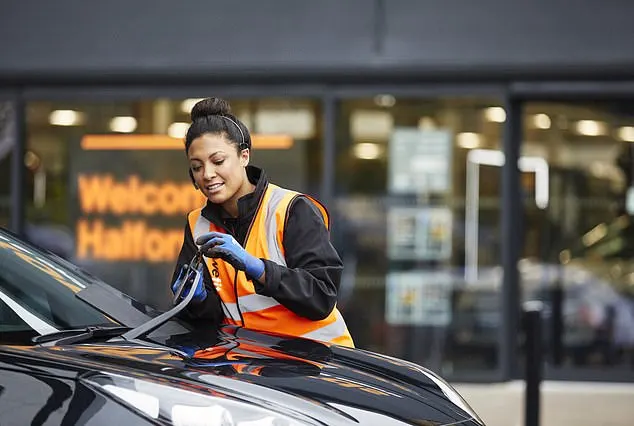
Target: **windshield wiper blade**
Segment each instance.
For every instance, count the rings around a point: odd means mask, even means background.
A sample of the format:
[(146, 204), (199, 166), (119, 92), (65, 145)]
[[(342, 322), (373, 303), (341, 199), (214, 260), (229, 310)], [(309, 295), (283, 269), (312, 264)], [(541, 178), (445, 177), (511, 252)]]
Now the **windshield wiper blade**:
[[(113, 338), (108, 341), (124, 340), (125, 341), (134, 341), (148, 334), (166, 323), (173, 318), (185, 308), (192, 300), (195, 292), (193, 288), (201, 277), (202, 273), (202, 253), (197, 252), (194, 256), (187, 268), (187, 272), (178, 285), (178, 289), (174, 297), (174, 305), (172, 309), (134, 328), (122, 326), (89, 326), (84, 328), (65, 330), (34, 337), (32, 341), (37, 344), (49, 342), (54, 342), (54, 345), (65, 345), (86, 342), (95, 339), (100, 339), (106, 337)], [(187, 288), (189, 290), (187, 295), (181, 298), (182, 295)]]
[(112, 337), (119, 336), (132, 328), (123, 326), (89, 326), (77, 329), (63, 330), (35, 337), (31, 340), (37, 344), (49, 342), (55, 342), (55, 345), (66, 345), (85, 342), (94, 339), (100, 339), (106, 337)]
[[(177, 289), (173, 300), (174, 306), (169, 310), (139, 326), (123, 334), (120, 338), (127, 341), (133, 341), (145, 336), (158, 328), (173, 318), (186, 308), (192, 300), (195, 294), (194, 287), (201, 278), (202, 274), (203, 260), (202, 254), (199, 250), (194, 256), (191, 261), (184, 276), (178, 284)], [(188, 290), (187, 295), (181, 298), (185, 290)]]

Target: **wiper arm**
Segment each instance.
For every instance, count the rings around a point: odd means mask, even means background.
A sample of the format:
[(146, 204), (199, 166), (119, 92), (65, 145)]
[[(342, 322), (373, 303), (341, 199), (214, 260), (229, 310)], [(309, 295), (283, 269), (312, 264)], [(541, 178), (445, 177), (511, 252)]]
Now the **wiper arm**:
[[(181, 312), (191, 301), (194, 297), (195, 291), (194, 287), (201, 277), (202, 274), (203, 260), (202, 254), (199, 250), (194, 256), (187, 268), (174, 296), (173, 303), (176, 304), (173, 308), (129, 331), (122, 335), (121, 339), (128, 341), (132, 341), (142, 337), (148, 334), (164, 324)], [(186, 296), (177, 304), (176, 303), (184, 292), (189, 283), (189, 290)]]
[(88, 326), (88, 327), (76, 329), (64, 330), (34, 337), (32, 341), (37, 344), (49, 342), (55, 342), (55, 345), (66, 345), (85, 342), (94, 339), (98, 339), (106, 337), (113, 337), (118, 336), (130, 330), (130, 327), (120, 326)]
[(163, 325), (183, 310), (192, 300), (195, 292), (193, 287), (198, 281), (202, 274), (202, 255), (199, 251), (191, 261), (185, 274), (178, 286), (174, 299), (175, 304), (186, 289), (187, 285), (191, 284), (187, 296), (182, 299), (178, 304), (168, 311), (146, 322), (135, 328), (120, 326), (107, 327), (101, 326), (90, 326), (83, 328), (68, 330), (64, 330), (35, 337), (31, 340), (35, 343), (55, 342), (55, 345), (61, 345), (79, 343), (106, 337), (115, 338), (119, 338), (126, 341), (133, 341), (148, 334), (152, 331)]

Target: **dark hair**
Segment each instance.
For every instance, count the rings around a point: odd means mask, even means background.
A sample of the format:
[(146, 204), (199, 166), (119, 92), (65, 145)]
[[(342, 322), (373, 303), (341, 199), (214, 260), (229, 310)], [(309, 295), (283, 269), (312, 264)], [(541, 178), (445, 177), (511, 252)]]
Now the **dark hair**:
[(216, 134), (224, 134), (231, 143), (235, 145), (239, 154), (240, 150), (251, 148), (251, 137), (247, 128), (237, 117), (232, 114), (230, 104), (225, 100), (220, 98), (212, 97), (201, 100), (194, 105), (191, 111), (191, 124), (187, 132), (185, 139), (185, 150), (187, 153), (193, 140), (207, 133)]

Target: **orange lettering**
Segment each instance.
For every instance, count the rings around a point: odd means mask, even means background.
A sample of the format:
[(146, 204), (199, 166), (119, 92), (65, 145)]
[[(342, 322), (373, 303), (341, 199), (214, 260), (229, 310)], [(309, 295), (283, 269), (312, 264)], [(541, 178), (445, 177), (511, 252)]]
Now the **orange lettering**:
[(103, 255), (105, 259), (114, 261), (122, 259), (122, 249), (124, 242), (122, 241), (125, 233), (118, 229), (114, 229), (110, 228), (105, 230), (103, 239), (102, 243), (103, 251)]
[(182, 193), (178, 186), (172, 183), (166, 183), (161, 190), (159, 196), (160, 201), (159, 201), (162, 211), (166, 215), (173, 215), (187, 208), (186, 203), (183, 203), (184, 197), (181, 196)]
[(105, 213), (107, 210), (110, 191), (113, 183), (111, 175), (99, 176), (91, 176), (79, 175), (79, 195), (81, 206), (81, 210), (86, 213), (98, 212), (99, 213)]
[(157, 262), (162, 260), (164, 255), (163, 254), (165, 248), (163, 245), (162, 236), (160, 232), (156, 231), (148, 231), (146, 234), (144, 244), (144, 252), (147, 253), (147, 258), (152, 262)]
[(129, 211), (133, 213), (139, 212), (140, 210), (141, 201), (138, 196), (140, 189), (140, 178), (136, 175), (131, 175), (128, 180), (128, 184), (130, 195), (128, 202), (130, 203), (130, 207)]
[(104, 175), (79, 175), (78, 180), (80, 204), (81, 211), (85, 213), (112, 213), (116, 215), (122, 215), (128, 213), (139, 213), (145, 215), (154, 215), (158, 213), (168, 216), (187, 213), (192, 210), (201, 206), (206, 202), (206, 198), (198, 191), (194, 190), (189, 183), (177, 183), (169, 181), (157, 183), (153, 182), (144, 182), (136, 175), (129, 176), (125, 182), (116, 182), (110, 174)]
[(143, 247), (144, 241), (145, 223), (138, 221), (126, 221), (125, 223), (130, 230), (130, 235), (131, 235), (129, 244), (131, 249), (130, 259), (135, 260), (142, 260)]
[(164, 261), (172, 262), (176, 259), (181, 249), (183, 242), (183, 229), (176, 229), (165, 232), (164, 243), (166, 250), (165, 257)]
[(142, 204), (140, 210), (143, 214), (148, 215), (154, 214), (158, 211), (160, 207), (158, 194), (160, 189), (155, 184), (147, 183), (149, 184), (144, 184), (140, 192), (139, 198), (140, 198)]
[(78, 220), (76, 229), (77, 241), (77, 257), (81, 259), (87, 259), (111, 261), (137, 261), (160, 262), (173, 262), (177, 257), (183, 241), (183, 229), (149, 229), (145, 221), (124, 221), (120, 227), (106, 227), (102, 220), (89, 221), (85, 220)]
[(127, 187), (121, 184), (115, 184), (111, 191), (107, 194), (108, 198), (108, 203), (110, 207), (110, 211), (117, 215), (122, 215), (129, 211), (133, 205), (129, 199), (134, 194), (131, 194)]
[(85, 220), (80, 219), (77, 223), (77, 228), (76, 232), (77, 240), (77, 257), (81, 259), (92, 257), (88, 254), (91, 253), (93, 258), (101, 258), (101, 245), (103, 238), (104, 226), (102, 221), (98, 220), (93, 223), (92, 226)]

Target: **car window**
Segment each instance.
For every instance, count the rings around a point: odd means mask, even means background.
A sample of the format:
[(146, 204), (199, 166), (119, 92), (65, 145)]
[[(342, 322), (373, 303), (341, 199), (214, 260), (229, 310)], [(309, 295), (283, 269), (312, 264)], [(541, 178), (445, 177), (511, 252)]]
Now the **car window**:
[(34, 331), (30, 325), (17, 314), (9, 306), (4, 300), (0, 300), (0, 343), (5, 344), (21, 344), (27, 341), (31, 338), (38, 334)]
[[(16, 333), (24, 335), (26, 326), (32, 330), (40, 324), (45, 323), (58, 330), (84, 327), (90, 325), (112, 325), (116, 323), (98, 310), (76, 298), (75, 294), (85, 287), (85, 283), (81, 281), (68, 270), (50, 258), (30, 248), (0, 234), (0, 300), (2, 300), (0, 315), (0, 344), (15, 340)], [(28, 315), (32, 316), (29, 321), (24, 321)], [(50, 326), (46, 331), (51, 331)]]

